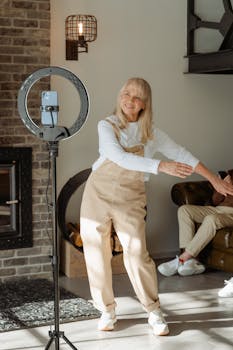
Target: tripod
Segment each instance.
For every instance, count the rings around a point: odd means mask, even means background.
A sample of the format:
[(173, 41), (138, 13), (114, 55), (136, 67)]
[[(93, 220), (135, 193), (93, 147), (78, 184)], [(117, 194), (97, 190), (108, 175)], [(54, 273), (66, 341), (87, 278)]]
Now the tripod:
[(50, 339), (46, 345), (45, 350), (48, 350), (54, 341), (55, 343), (55, 349), (58, 350), (60, 349), (60, 338), (64, 339), (65, 342), (74, 350), (78, 350), (70, 341), (63, 332), (59, 330), (59, 301), (60, 299), (59, 282), (59, 238), (57, 230), (57, 208), (56, 204), (57, 198), (56, 187), (57, 189), (56, 176), (56, 158), (58, 155), (58, 141), (48, 141), (49, 147), (49, 156), (51, 160), (52, 174), (52, 216), (53, 238), (53, 244), (52, 265), (53, 271), (54, 293), (54, 331), (49, 331), (49, 335)]
[[(46, 67), (34, 72), (25, 80), (20, 88), (18, 95), (18, 108), (20, 116), (23, 122), (28, 129), (41, 140), (42, 139), (49, 142), (49, 154), (51, 159), (52, 169), (52, 203), (53, 213), (52, 217), (53, 221), (53, 249), (52, 260), (54, 287), (54, 308), (55, 330), (49, 332), (50, 339), (45, 349), (48, 350), (53, 342), (55, 340), (55, 349), (59, 350), (59, 341), (62, 337), (68, 345), (74, 350), (78, 349), (65, 337), (64, 332), (60, 332), (59, 327), (59, 300), (60, 296), (59, 289), (59, 238), (57, 232), (57, 211), (56, 204), (57, 200), (56, 191), (56, 158), (58, 154), (58, 141), (70, 137), (78, 132), (87, 118), (89, 107), (89, 99), (87, 91), (85, 87), (79, 78), (71, 72), (63, 68), (57, 67)], [(41, 112), (50, 112), (52, 128), (46, 117), (45, 123), (40, 126), (34, 123), (28, 112), (27, 103), (28, 94), (31, 88), (40, 78), (49, 76), (54, 74), (64, 77), (70, 81), (79, 93), (80, 99), (80, 112), (75, 122), (68, 128), (64, 126), (59, 126), (54, 123), (53, 113), (58, 111), (59, 107), (50, 94), (50, 98), (41, 107)]]

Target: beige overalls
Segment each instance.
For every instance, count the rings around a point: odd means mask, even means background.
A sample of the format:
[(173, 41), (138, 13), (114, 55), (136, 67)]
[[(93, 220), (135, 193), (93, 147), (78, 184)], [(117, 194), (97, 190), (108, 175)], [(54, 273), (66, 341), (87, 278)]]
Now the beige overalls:
[[(96, 170), (92, 172), (88, 179), (84, 190), (81, 208), (81, 232), (91, 294), (96, 308), (102, 311), (109, 311), (115, 308), (115, 303), (112, 285), (112, 273), (111, 264), (112, 252), (110, 243), (111, 225), (113, 224), (114, 228), (123, 247), (123, 257), (126, 270), (135, 292), (140, 302), (146, 311), (150, 312), (159, 307), (157, 280), (155, 265), (148, 253), (146, 246), (145, 229), (146, 201), (145, 186), (142, 172), (127, 170), (106, 159), (103, 164)], [(143, 146), (137, 146), (132, 148), (128, 148), (126, 151), (143, 155)]]

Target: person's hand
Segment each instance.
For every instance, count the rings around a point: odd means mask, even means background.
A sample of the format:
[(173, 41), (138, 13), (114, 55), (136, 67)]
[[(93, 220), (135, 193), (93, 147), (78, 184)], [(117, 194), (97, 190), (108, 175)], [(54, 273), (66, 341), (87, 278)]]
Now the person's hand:
[(203, 163), (199, 162), (196, 166), (194, 170), (196, 173), (201, 175), (207, 179), (213, 186), (216, 191), (221, 194), (225, 196), (229, 195), (233, 195), (233, 187), (232, 183), (229, 183), (229, 179), (227, 175), (224, 181), (221, 177), (215, 174), (206, 167)]
[(194, 171), (192, 167), (186, 164), (178, 162), (172, 161), (160, 161), (158, 169), (159, 172), (161, 172), (165, 173), (169, 175), (176, 176), (182, 178), (186, 178), (186, 177), (191, 175), (193, 172)]
[(233, 186), (231, 181), (231, 177), (228, 175), (223, 179), (219, 178), (221, 177), (215, 176), (211, 181), (211, 182), (216, 191), (221, 194), (225, 196), (229, 195), (233, 195)]
[(223, 180), (230, 184), (232, 183), (231, 180), (231, 178), (229, 174), (223, 179)]

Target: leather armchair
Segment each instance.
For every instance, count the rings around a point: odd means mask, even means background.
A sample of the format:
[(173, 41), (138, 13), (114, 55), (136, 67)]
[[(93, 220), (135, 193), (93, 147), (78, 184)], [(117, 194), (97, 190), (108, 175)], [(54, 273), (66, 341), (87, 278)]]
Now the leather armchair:
[[(233, 272), (233, 227), (224, 227), (224, 228), (217, 230), (216, 234), (212, 241), (203, 250), (200, 254), (200, 260), (207, 266), (216, 269), (223, 270), (227, 272)], [(171, 195), (173, 202), (179, 206), (185, 204), (208, 205), (212, 205), (212, 200), (213, 188), (211, 184), (207, 181), (191, 181), (187, 182), (181, 182), (174, 185), (171, 190)]]

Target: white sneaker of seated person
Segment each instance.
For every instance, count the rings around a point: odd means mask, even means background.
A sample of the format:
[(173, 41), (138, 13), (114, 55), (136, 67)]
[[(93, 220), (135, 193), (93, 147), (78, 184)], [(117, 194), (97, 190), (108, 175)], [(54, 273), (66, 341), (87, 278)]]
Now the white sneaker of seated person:
[(170, 261), (163, 263), (159, 265), (158, 266), (158, 271), (163, 275), (167, 277), (173, 276), (174, 275), (178, 273), (178, 267), (179, 267), (181, 263), (178, 256), (176, 256), (176, 258)]
[(226, 280), (224, 281), (225, 285), (222, 289), (219, 290), (218, 295), (219, 297), (223, 297), (225, 298), (229, 297), (233, 297), (233, 277), (232, 277), (228, 280)]
[(149, 313), (148, 324), (152, 327), (153, 331), (153, 334), (156, 335), (161, 336), (169, 334), (169, 329), (167, 324), (164, 318), (160, 309), (157, 309)]
[(167, 277), (169, 277), (178, 273), (178, 274), (182, 276), (186, 276), (203, 273), (205, 270), (205, 266), (193, 258), (191, 258), (184, 262), (181, 262), (181, 261), (177, 255), (176, 258), (168, 262), (159, 265), (158, 267), (158, 271), (163, 275)]
[(102, 314), (98, 322), (98, 330), (105, 331), (112, 331), (114, 328), (114, 326), (117, 321), (116, 314), (115, 315), (115, 310), (110, 310), (112, 311), (106, 312), (107, 311), (102, 312)]
[(182, 276), (187, 276), (199, 274), (203, 273), (205, 270), (205, 266), (202, 264), (197, 260), (193, 258), (190, 258), (181, 264), (178, 268), (178, 274)]

